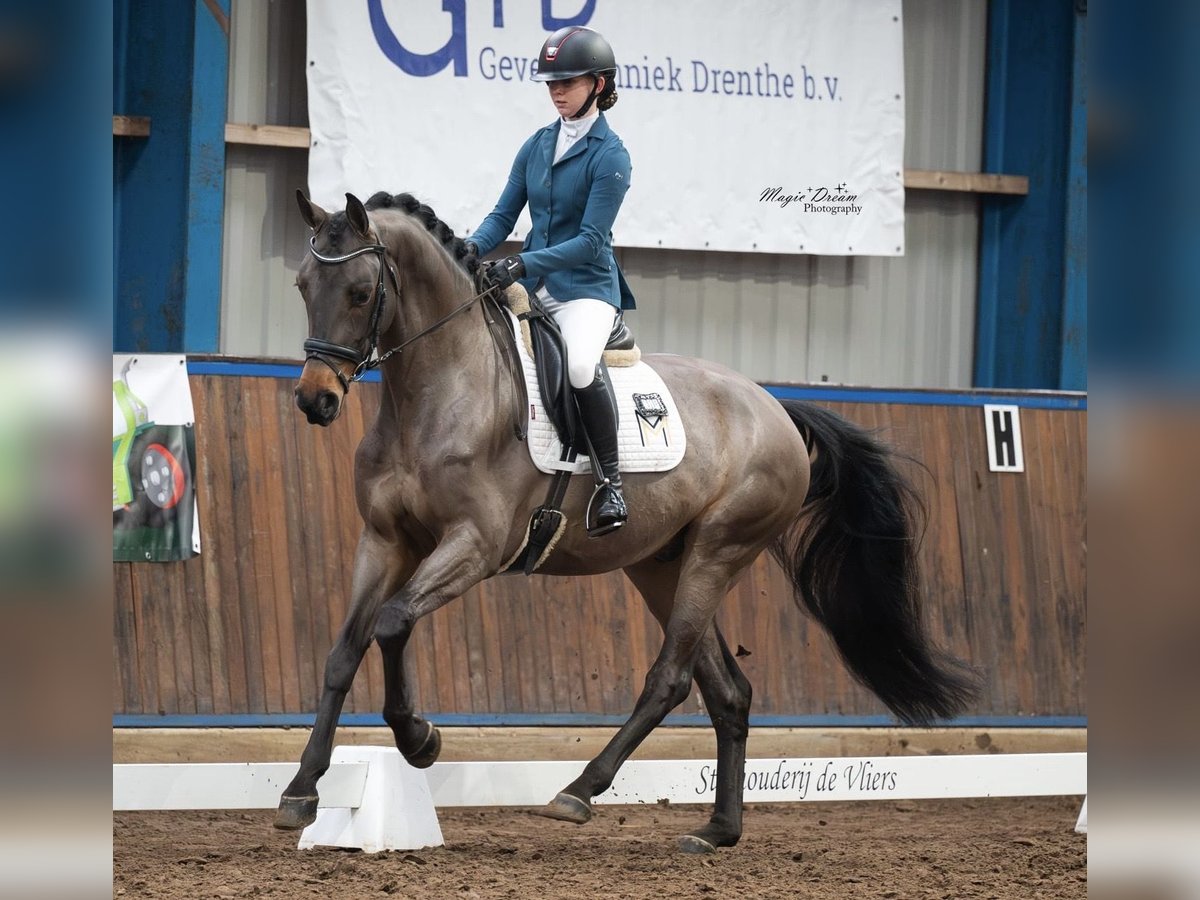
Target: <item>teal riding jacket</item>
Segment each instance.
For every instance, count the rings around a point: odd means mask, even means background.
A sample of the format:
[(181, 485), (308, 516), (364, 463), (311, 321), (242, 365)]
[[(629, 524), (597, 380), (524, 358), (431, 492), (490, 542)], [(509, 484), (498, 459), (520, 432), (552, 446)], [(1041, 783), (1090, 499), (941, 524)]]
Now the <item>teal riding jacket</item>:
[(634, 309), (634, 298), (613, 255), (611, 229), (630, 183), (631, 167), (630, 156), (601, 113), (586, 135), (566, 151), (558, 163), (552, 163), (560, 127), (559, 121), (538, 130), (523, 144), (514, 161), (509, 178), (497, 204), (469, 239), (477, 245), (481, 257), (495, 249), (511, 232), (522, 209), (529, 204), (532, 226), (520, 253), (527, 274), (521, 283), (531, 294), (542, 281), (551, 296), (561, 301), (583, 298), (601, 299), (620, 309)]

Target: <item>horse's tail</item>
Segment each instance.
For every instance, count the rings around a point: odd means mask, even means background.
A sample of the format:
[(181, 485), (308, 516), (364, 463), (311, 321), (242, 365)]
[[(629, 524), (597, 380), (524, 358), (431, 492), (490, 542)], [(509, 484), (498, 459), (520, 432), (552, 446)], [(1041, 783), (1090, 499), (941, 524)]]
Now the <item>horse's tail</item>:
[(892, 452), (863, 430), (824, 408), (797, 401), (780, 401), (815, 455), (809, 492), (802, 515), (770, 548), (794, 586), (796, 599), (828, 630), (849, 670), (906, 723), (923, 724), (959, 713), (978, 693), (979, 677), (969, 666), (932, 644), (922, 621), (918, 553), (924, 525), (924, 507), (912, 486), (895, 466)]

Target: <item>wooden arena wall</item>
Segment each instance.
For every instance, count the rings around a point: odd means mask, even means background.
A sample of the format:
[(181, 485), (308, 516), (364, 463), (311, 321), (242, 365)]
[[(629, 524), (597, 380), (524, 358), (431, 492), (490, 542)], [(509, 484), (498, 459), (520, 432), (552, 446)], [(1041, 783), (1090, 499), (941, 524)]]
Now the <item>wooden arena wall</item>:
[[(352, 489), (352, 452), (379, 400), (379, 384), (356, 385), (341, 418), (328, 430), (308, 425), (293, 403), (291, 378), (192, 374), (191, 383), (196, 410), (197, 487), (204, 553), (182, 564), (114, 563), (114, 713), (118, 720), (143, 716), (210, 717), (310, 713), (316, 709), (326, 653), (346, 611), (358, 524)], [(933, 631), (947, 646), (985, 670), (987, 690), (968, 716), (996, 722), (1015, 716), (1057, 721), (1085, 716), (1086, 410), (1077, 408), (1021, 408), (1026, 473), (989, 473), (980, 405), (906, 402), (827, 402), (823, 404), (882, 435), (928, 468), (909, 467), (928, 504), (930, 521), (922, 549)], [(531, 721), (589, 721), (630, 712), (661, 635), (632, 586), (619, 573), (597, 578), (507, 577), (484, 584), (420, 623), (410, 644), (418, 710), (498, 721), (516, 715)], [(764, 556), (724, 602), (719, 623), (754, 688), (753, 714), (762, 720), (803, 717), (832, 721), (883, 716), (887, 710), (850, 678), (822, 631), (797, 609), (781, 570)], [(377, 715), (384, 700), (379, 652), (371, 648), (344, 711)], [(676, 713), (704, 711), (696, 691)]]

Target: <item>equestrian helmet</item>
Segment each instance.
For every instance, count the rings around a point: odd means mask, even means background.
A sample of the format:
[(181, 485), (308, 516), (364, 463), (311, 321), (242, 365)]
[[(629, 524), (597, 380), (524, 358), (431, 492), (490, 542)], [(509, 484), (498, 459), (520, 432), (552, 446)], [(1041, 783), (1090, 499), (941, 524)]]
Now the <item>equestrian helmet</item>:
[(542, 82), (559, 81), (587, 74), (597, 75), (602, 74), (611, 75), (616, 69), (615, 55), (609, 43), (597, 32), (588, 28), (576, 26), (568, 26), (557, 31), (548, 37), (541, 49), (538, 59), (538, 69), (532, 80)]

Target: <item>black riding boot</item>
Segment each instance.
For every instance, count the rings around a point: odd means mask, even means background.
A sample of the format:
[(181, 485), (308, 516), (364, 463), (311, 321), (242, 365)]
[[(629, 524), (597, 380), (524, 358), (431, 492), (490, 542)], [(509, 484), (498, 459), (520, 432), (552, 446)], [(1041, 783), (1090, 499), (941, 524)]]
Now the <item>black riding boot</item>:
[(590, 443), (593, 470), (600, 483), (588, 504), (587, 524), (589, 537), (599, 537), (619, 528), (627, 521), (628, 513), (621, 489), (622, 485), (618, 462), (617, 407), (606, 379), (598, 372), (595, 380), (586, 388), (573, 390), (583, 425)]

